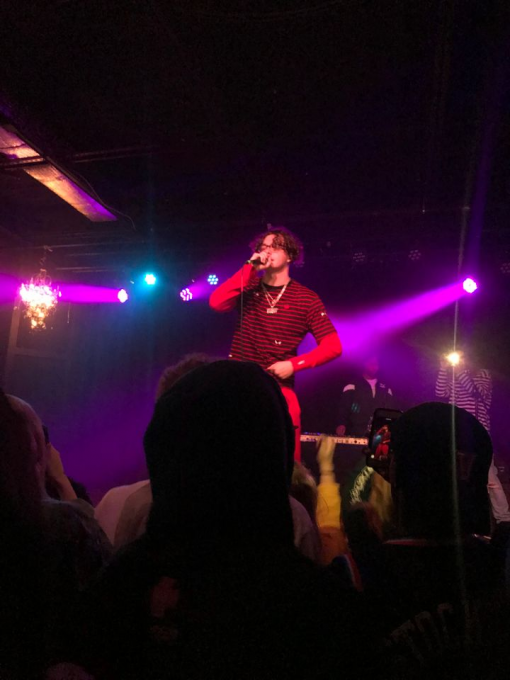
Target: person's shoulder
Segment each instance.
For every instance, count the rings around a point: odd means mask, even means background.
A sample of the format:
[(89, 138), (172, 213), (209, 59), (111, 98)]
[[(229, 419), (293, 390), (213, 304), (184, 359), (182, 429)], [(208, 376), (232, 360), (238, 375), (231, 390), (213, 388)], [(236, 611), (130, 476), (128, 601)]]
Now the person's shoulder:
[(294, 293), (298, 293), (304, 297), (309, 298), (310, 301), (320, 301), (320, 297), (316, 292), (292, 278), (289, 287)]
[(100, 550), (106, 554), (112, 550), (109, 542), (94, 516), (94, 509), (87, 502), (80, 499), (69, 501), (61, 501), (49, 499), (43, 502), (43, 510), (46, 521), (48, 539), (60, 543), (68, 542), (78, 545), (83, 541), (92, 542)]
[(85, 501), (79, 499), (68, 501), (64, 501), (48, 498), (43, 501), (43, 512), (50, 521), (71, 521), (75, 518), (94, 518), (94, 510), (92, 506)]
[(141, 480), (143, 481), (136, 482), (132, 484), (115, 487), (107, 491), (96, 507), (96, 513), (109, 505), (116, 505), (123, 502), (130, 496), (136, 492), (141, 488), (149, 484), (149, 480)]

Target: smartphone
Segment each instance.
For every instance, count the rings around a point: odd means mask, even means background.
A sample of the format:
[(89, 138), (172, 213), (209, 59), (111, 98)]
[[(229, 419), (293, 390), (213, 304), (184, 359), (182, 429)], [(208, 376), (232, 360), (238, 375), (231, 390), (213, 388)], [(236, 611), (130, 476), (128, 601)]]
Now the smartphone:
[(389, 469), (391, 446), (391, 434), (393, 423), (402, 415), (402, 411), (394, 409), (381, 409), (376, 410), (373, 415), (366, 460), (366, 465), (372, 468), (388, 481), (389, 479)]

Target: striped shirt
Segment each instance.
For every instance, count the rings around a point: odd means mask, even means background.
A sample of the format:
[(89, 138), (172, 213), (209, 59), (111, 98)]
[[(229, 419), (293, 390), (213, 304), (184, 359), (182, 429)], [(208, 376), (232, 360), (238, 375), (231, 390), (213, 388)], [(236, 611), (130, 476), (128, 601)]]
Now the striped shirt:
[(489, 371), (485, 369), (480, 369), (473, 375), (466, 369), (457, 374), (454, 382), (452, 369), (440, 368), (437, 378), (435, 392), (436, 396), (447, 399), (450, 403), (466, 410), (477, 418), (490, 434), (490, 410), (492, 398), (492, 379)]
[[(291, 279), (279, 300), (272, 309), (277, 309), (276, 313), (267, 313), (271, 306), (266, 296), (266, 290), (274, 301), (284, 287), (263, 286), (253, 267), (248, 265), (214, 291), (210, 301), (211, 307), (217, 311), (227, 311), (237, 306), (239, 315), (230, 352), (229, 358), (240, 360), (253, 361), (266, 369), (275, 362), (295, 359), (299, 345), (309, 331), (318, 343), (333, 333), (340, 347), (334, 326), (330, 320), (323, 304), (317, 294), (296, 281)], [(332, 355), (316, 356), (314, 362), (305, 366), (306, 360), (294, 362), (295, 370), (305, 367), (317, 365), (333, 358), (340, 353), (340, 349)], [(283, 385), (292, 387), (294, 383), (294, 375), (287, 379), (278, 381)], [(241, 296), (241, 286), (244, 292)]]

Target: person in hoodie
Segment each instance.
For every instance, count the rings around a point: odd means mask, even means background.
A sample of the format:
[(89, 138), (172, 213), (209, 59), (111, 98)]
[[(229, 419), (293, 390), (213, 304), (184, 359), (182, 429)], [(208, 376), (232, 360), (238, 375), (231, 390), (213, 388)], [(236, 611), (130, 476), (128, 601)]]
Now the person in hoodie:
[(373, 671), (372, 657), (373, 643), (365, 650), (365, 636), (370, 634), (370, 621), (361, 595), (299, 554), (294, 546), (289, 493), (294, 451), (294, 430), (283, 395), (275, 380), (254, 363), (219, 361), (197, 369), (180, 379), (158, 402), (143, 441), (154, 499), (145, 535), (116, 556), (90, 594), (89, 624), (82, 637), (81, 663), (91, 672), (113, 678), (184, 678), (188, 680), (214, 678), (258, 679), (269, 678), (333, 678), (352, 666), (360, 678)]

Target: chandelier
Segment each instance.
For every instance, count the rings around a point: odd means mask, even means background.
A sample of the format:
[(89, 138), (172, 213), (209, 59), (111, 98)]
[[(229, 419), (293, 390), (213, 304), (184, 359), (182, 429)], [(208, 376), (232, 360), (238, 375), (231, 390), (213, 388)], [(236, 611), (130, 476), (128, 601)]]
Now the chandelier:
[(51, 279), (48, 275), (46, 269), (41, 269), (39, 273), (29, 281), (31, 283), (23, 283), (20, 288), (19, 292), (24, 308), (24, 316), (29, 319), (31, 330), (44, 330), (46, 327), (46, 321), (49, 315), (53, 314), (61, 294), (58, 288), (53, 288), (51, 284)]

